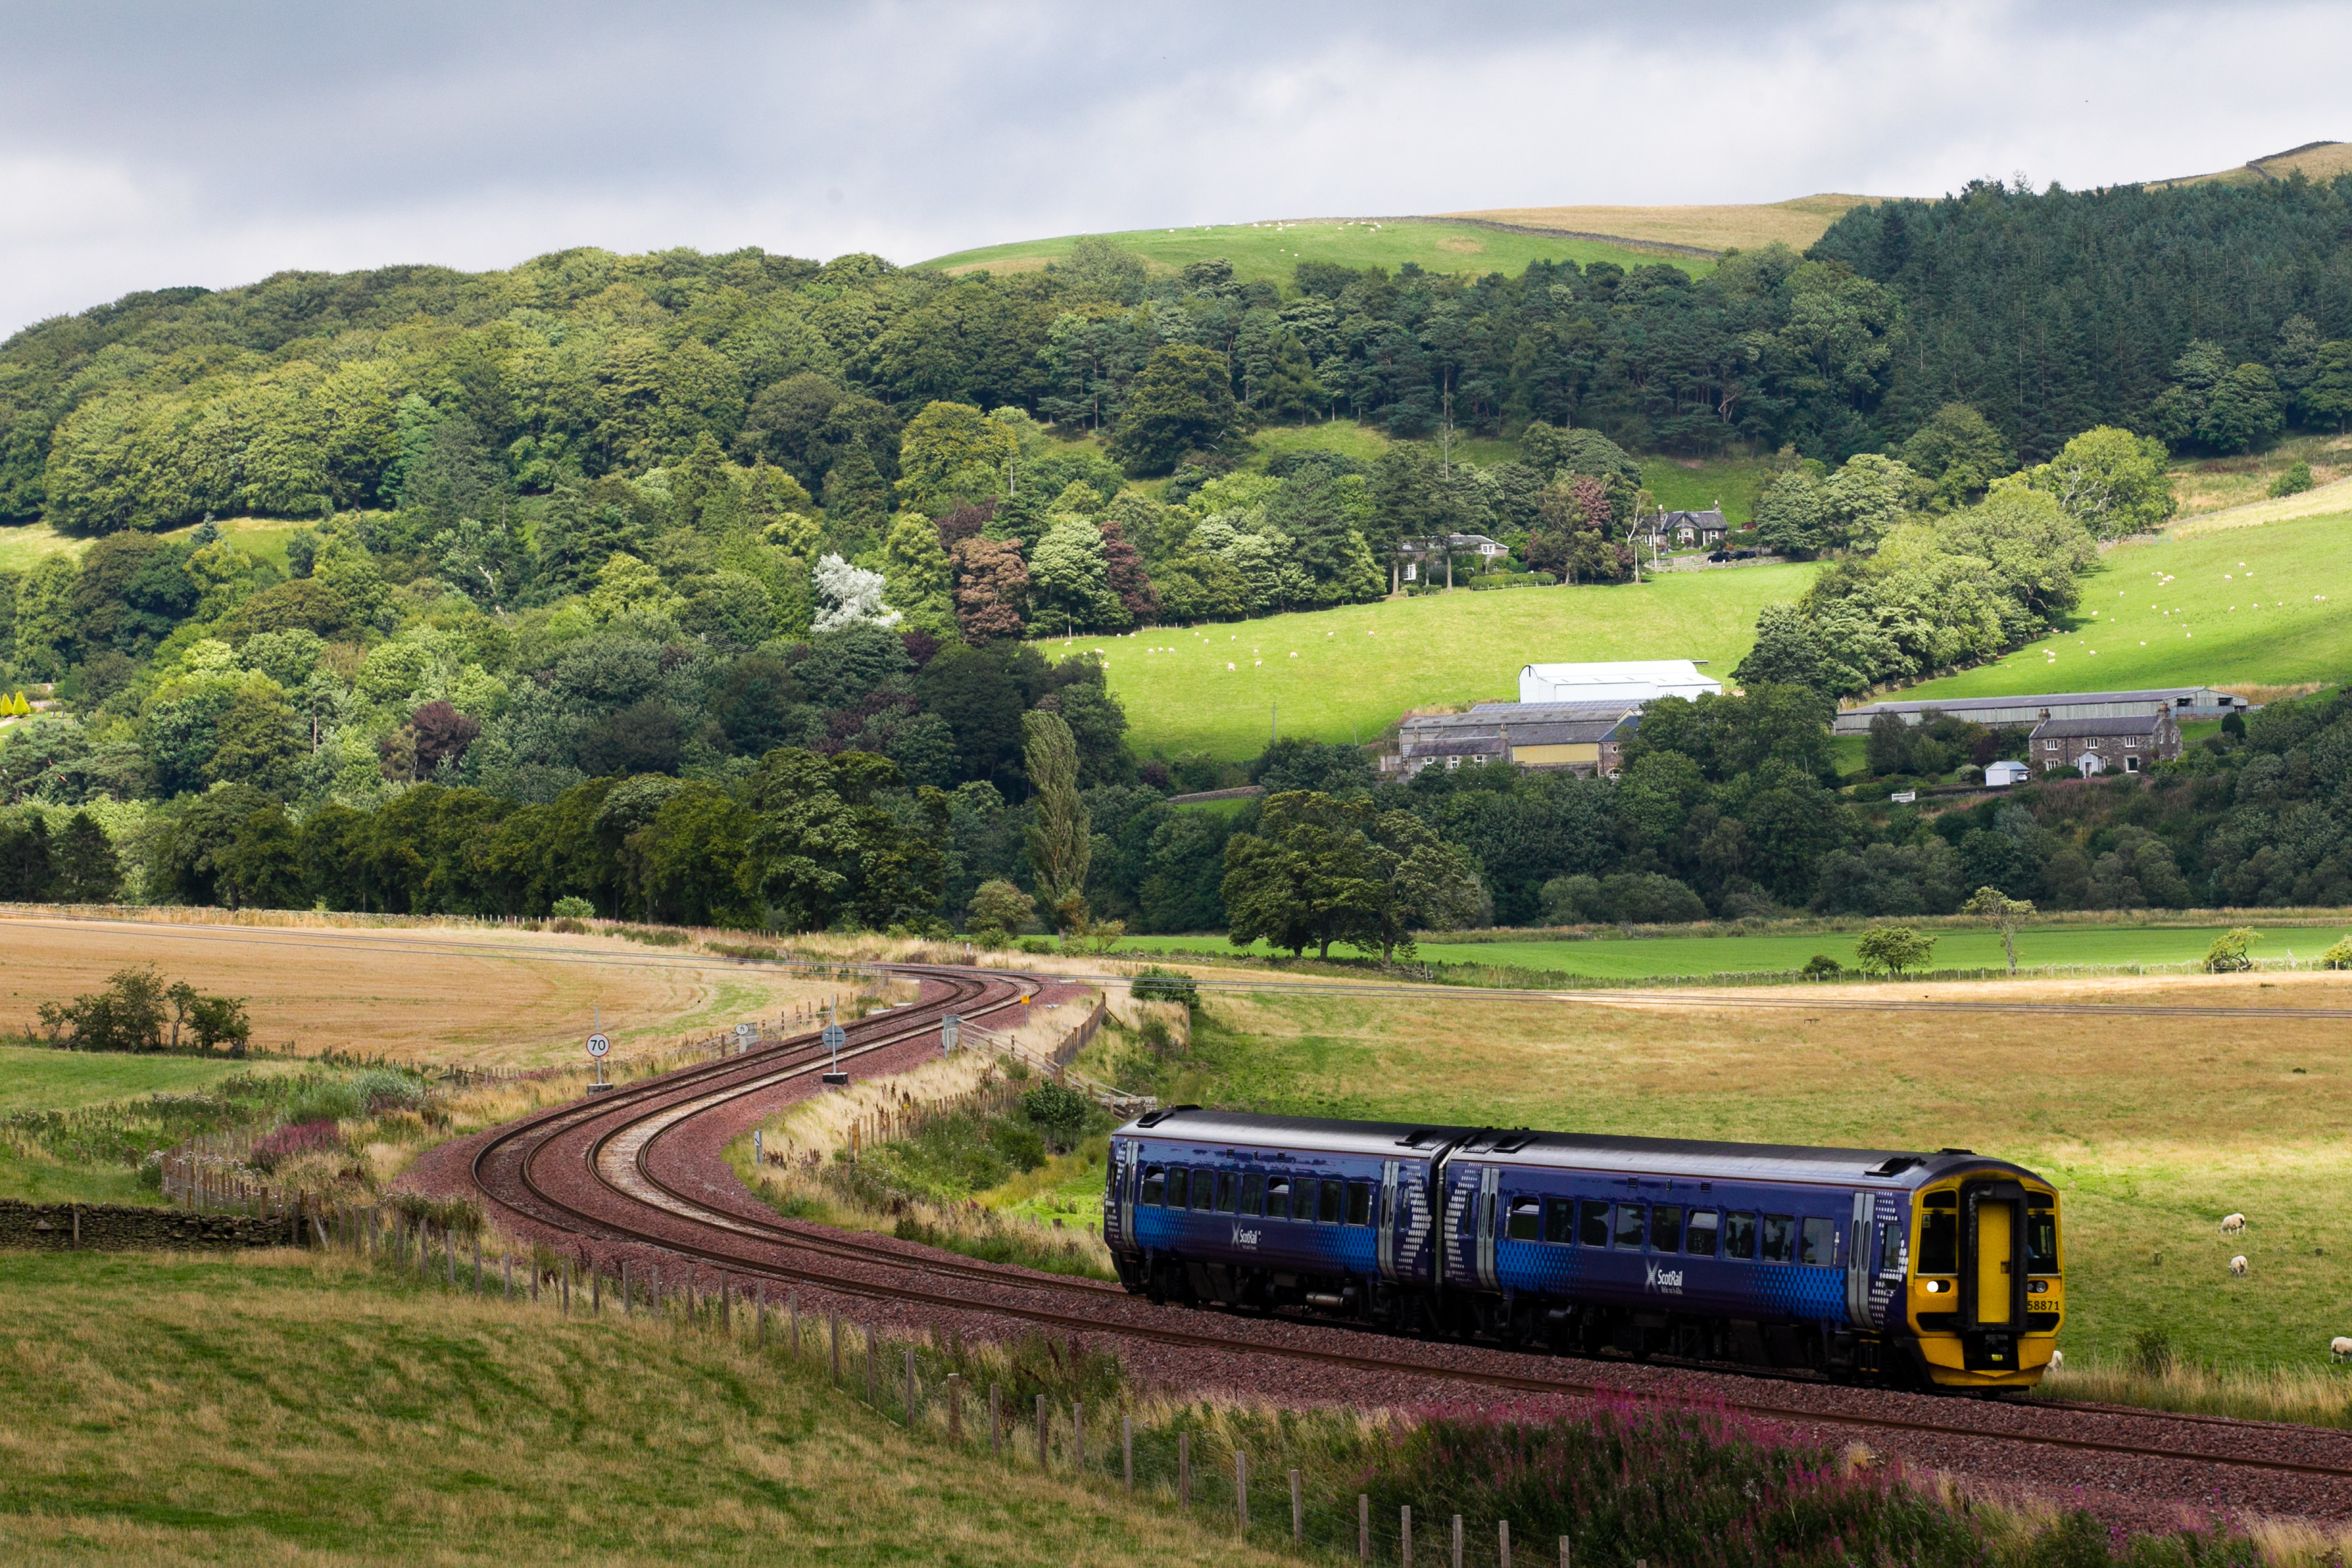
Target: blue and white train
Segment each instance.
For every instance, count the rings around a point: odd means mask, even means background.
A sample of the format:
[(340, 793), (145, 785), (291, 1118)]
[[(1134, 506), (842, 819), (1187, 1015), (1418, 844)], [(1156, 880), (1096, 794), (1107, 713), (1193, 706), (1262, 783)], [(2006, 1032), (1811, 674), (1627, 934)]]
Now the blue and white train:
[(1267, 1310), (1296, 1309), (1405, 1332), (1482, 1336), (1514, 1344), (1812, 1369), (1833, 1376), (1988, 1392), (2032, 1387), (2049, 1364), (2064, 1309), (2057, 1193), (2022, 1167), (1955, 1149), (1914, 1153), (1242, 1115), (1183, 1106), (1145, 1113), (1112, 1134), (1104, 1232), (1126, 1289), (1161, 1300)]

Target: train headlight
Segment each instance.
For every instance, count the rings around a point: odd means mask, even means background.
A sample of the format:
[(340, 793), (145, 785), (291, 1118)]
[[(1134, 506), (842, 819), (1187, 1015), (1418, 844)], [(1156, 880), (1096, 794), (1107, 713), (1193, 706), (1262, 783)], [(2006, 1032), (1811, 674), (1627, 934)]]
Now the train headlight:
[(2049, 1281), (2037, 1279), (2029, 1281), (2028, 1289), (2030, 1294), (2039, 1295), (2047, 1293), (2049, 1287)]
[(1925, 1289), (1928, 1294), (1941, 1294), (1948, 1289), (1948, 1282), (1938, 1279), (1931, 1279), (1925, 1282)]

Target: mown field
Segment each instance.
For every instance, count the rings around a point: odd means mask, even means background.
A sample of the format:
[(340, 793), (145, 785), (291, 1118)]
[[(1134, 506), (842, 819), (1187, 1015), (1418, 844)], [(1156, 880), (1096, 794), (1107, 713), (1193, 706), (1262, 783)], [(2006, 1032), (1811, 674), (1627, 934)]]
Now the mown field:
[(2051, 636), (1987, 666), (1901, 690), (1902, 698), (2115, 689), (2198, 684), (2274, 687), (2340, 680), (2352, 667), (2352, 513), (2339, 512), (2179, 539), (2123, 543), (2105, 552), (2100, 572), (2085, 581), (2078, 629)]
[(362, 1563), (822, 1563), (830, 1568), (887, 1563), (1272, 1563), (1276, 1559), (1149, 1506), (912, 1436), (777, 1353), (710, 1335), (421, 1290), (332, 1258), (267, 1253), (237, 1257), (0, 1254), (0, 1554), (21, 1565), (79, 1563), (330, 1564)]
[[(1155, 269), (1174, 270), (1194, 261), (1223, 258), (1232, 263), (1236, 279), (1289, 283), (1302, 259), (1360, 268), (1377, 266), (1393, 270), (1409, 261), (1433, 273), (1519, 274), (1533, 260), (1609, 261), (1625, 268), (1664, 262), (1700, 277), (1713, 268), (1706, 258), (1650, 252), (1600, 242), (1516, 233), (1468, 224), (1439, 221), (1325, 218), (1196, 226), (1112, 233), (1102, 237), (1139, 255)], [(1036, 270), (1066, 256), (1079, 235), (1014, 242), (963, 250), (917, 265), (955, 272), (986, 269), (998, 272)]]
[[(0, 528), (0, 570), (25, 571), (50, 554), (64, 552), (79, 554), (87, 549), (91, 539), (61, 534), (47, 523), (33, 523)], [(241, 548), (277, 565), (281, 571), (287, 567), (287, 542), (293, 532), (313, 525), (312, 520), (258, 518), (234, 518), (217, 521), (216, 525)], [(190, 525), (174, 530), (158, 531), (156, 537), (184, 542), (198, 525)]]
[(1131, 742), (1140, 754), (1197, 751), (1232, 761), (1255, 756), (1265, 746), (1277, 704), (1281, 733), (1332, 742), (1372, 739), (1413, 707), (1494, 699), (1517, 700), (1518, 670), (1528, 662), (1687, 657), (1711, 661), (1707, 671), (1725, 680), (1752, 642), (1753, 624), (1762, 605), (1798, 595), (1815, 568), (1792, 564), (1665, 575), (1638, 585), (1565, 586), (1432, 595), (1192, 628), (1153, 627), (1127, 637), (1044, 639), (1038, 646), (1052, 658), (1091, 647), (1104, 651), (1111, 689), (1127, 708)]
[[(1801, 969), (1813, 955), (1826, 953), (1849, 968), (1856, 967), (1858, 932), (1476, 942), (1424, 941), (1417, 950), (1424, 962), (1450, 964), (1495, 964), (1611, 979), (1697, 977), (1722, 973), (1757, 973)], [(2057, 926), (2022, 930), (2016, 938), (2020, 967), (2179, 963), (2201, 960), (2213, 940), (2230, 927), (2156, 927)], [(1937, 931), (1932, 966), (1940, 969), (2002, 968), (2007, 962), (2000, 938), (1990, 930)], [(2337, 928), (2251, 926), (2263, 935), (2251, 950), (2259, 959), (2309, 958), (2352, 931), (2352, 919)], [(1139, 936), (1123, 941), (1121, 949), (1242, 953), (1222, 936)], [(1246, 952), (1269, 956), (1274, 951), (1261, 942)], [(1350, 955), (1353, 950), (1336, 945), (1335, 954)]]
[(573, 1061), (599, 1015), (620, 1056), (667, 1049), (683, 1033), (776, 1013), (812, 987), (789, 973), (664, 952), (616, 938), (412, 925), (333, 927), (300, 915), (271, 916), (278, 924), (240, 923), (179, 910), (173, 921), (78, 921), (17, 911), (0, 916), (0, 940), (7, 953), (0, 1035), (30, 1033), (37, 1005), (100, 990), (118, 969), (150, 963), (204, 992), (247, 998), (256, 1047), (305, 1056), (329, 1051), (402, 1061), (517, 1066)]
[(1534, 226), (1600, 234), (1711, 249), (1754, 248), (1778, 242), (1801, 252), (1812, 245), (1844, 212), (1885, 198), (1837, 194), (1820, 194), (1777, 203), (1646, 206), (1542, 206), (1494, 209), (1444, 215)]
[[(1945, 1014), (1894, 1010), (1800, 1012), (1743, 1008), (1736, 990), (1696, 1006), (1660, 1006), (1634, 994), (1600, 1004), (1431, 995), (1426, 1001), (1211, 993), (1191, 1051), (1160, 1085), (1165, 1097), (1275, 1112), (1549, 1127), (1596, 1132), (1906, 1149), (1962, 1147), (2019, 1162), (2054, 1179), (2064, 1195), (2070, 1319), (2063, 1341), (2070, 1361), (2121, 1361), (2137, 1330), (2162, 1329), (2185, 1355), (2234, 1368), (2326, 1368), (2328, 1338), (2352, 1331), (2352, 1224), (2338, 1196), (2352, 1169), (2340, 1130), (2352, 1112), (2352, 1034), (2332, 1020)], [(2018, 982), (1938, 987), (1937, 1001), (1986, 997), (2341, 1007), (2352, 1004), (2352, 976), (2304, 974), (2261, 980)], [(2217, 1221), (2232, 1211), (2250, 1216), (2244, 1236), (2223, 1239)], [(2226, 1263), (2239, 1252), (2251, 1259), (2247, 1276), (2231, 1278)]]

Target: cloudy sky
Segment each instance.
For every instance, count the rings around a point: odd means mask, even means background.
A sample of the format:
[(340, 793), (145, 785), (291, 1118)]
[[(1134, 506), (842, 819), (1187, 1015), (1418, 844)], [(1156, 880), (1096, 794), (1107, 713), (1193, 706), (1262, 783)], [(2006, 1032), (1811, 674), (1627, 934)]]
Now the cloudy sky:
[(2339, 73), (2352, 39), (2352, 6), (2326, 5), (1675, 4), (1253, 4), (639, 5), (121, 3), (0, 4), (0, 331), (150, 286), (241, 283), (282, 268), (352, 268), (408, 260), (489, 268), (565, 246), (759, 247), (820, 258), (866, 248), (902, 261), (1038, 235), (1290, 216), (1397, 215), (1501, 205), (1764, 201), (1821, 191), (1937, 195), (1980, 174), (2085, 185), (2210, 170), (2318, 138), (2352, 138)]

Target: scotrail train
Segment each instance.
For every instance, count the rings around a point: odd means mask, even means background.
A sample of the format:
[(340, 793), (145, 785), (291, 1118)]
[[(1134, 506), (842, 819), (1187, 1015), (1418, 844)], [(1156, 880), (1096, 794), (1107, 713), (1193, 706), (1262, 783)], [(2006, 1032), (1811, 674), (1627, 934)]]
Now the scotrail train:
[(1991, 1393), (2033, 1386), (2049, 1364), (2064, 1308), (2057, 1197), (2050, 1184), (2021, 1167), (1958, 1149), (1912, 1153), (1240, 1115), (1181, 1106), (1146, 1113), (1112, 1134), (1104, 1231), (1125, 1288), (1163, 1300), (1265, 1310), (1298, 1309), (1408, 1332), (1474, 1335), (1590, 1354), (1605, 1350), (1814, 1370), (1838, 1377)]

